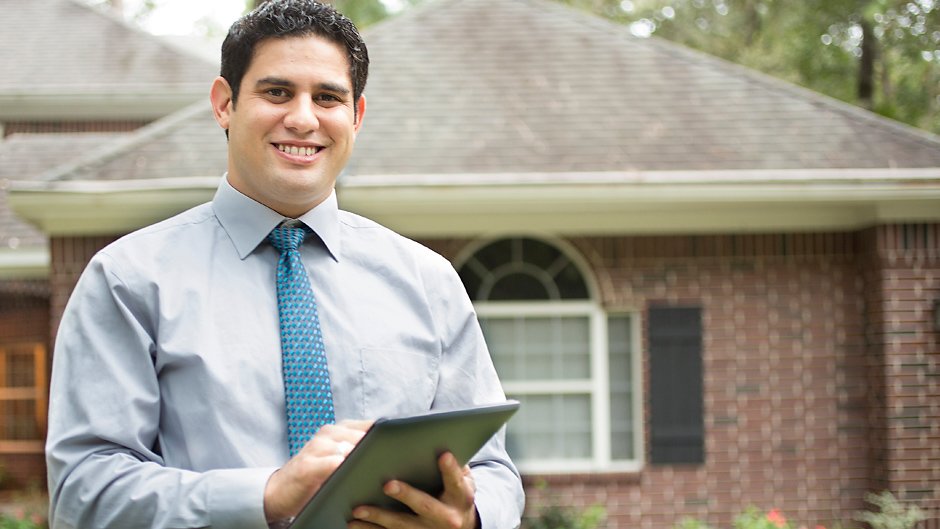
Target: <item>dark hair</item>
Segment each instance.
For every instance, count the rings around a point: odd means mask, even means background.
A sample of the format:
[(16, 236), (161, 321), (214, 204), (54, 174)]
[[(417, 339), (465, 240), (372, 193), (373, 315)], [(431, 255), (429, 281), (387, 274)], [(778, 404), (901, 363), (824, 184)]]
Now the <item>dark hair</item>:
[(221, 75), (230, 85), (232, 92), (232, 104), (236, 103), (242, 79), (250, 64), (257, 44), (265, 39), (315, 35), (328, 39), (346, 50), (353, 91), (353, 101), (358, 101), (365, 87), (368, 74), (369, 59), (366, 46), (354, 24), (332, 6), (311, 0), (268, 0), (236, 21), (231, 27), (222, 45), (221, 56)]

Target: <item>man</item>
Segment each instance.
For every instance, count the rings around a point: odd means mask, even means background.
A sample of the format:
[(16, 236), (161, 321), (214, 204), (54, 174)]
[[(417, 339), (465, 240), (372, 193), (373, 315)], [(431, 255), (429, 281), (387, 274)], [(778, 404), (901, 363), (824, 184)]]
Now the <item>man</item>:
[[(367, 108), (362, 92), (369, 67), (366, 48), (353, 24), (330, 7), (306, 0), (273, 0), (234, 23), (222, 48), (222, 75), (213, 82), (210, 98), (215, 117), (229, 138), (228, 171), (213, 201), (124, 237), (97, 253), (81, 276), (61, 321), (54, 360), (47, 450), (52, 528), (214, 527), (232, 529), (285, 525), (302, 507), (376, 418), (500, 401), (503, 396), (470, 303), (453, 268), (442, 257), (368, 220), (337, 209), (334, 185), (351, 152)], [(409, 515), (365, 507), (355, 509), (350, 527), (506, 528), (518, 525), (524, 498), (519, 478), (498, 435), (463, 469), (447, 453), (438, 461), (446, 490), (436, 499), (403, 483), (389, 482), (384, 491), (413, 509)], [(311, 409), (338, 422), (320, 427), (310, 438), (294, 418), (296, 409)], [(302, 318), (290, 318), (298, 303), (307, 311)], [(297, 340), (307, 340), (304, 353), (296, 353)], [(297, 375), (309, 376), (297, 390)], [(292, 332), (302, 325), (311, 332)]]

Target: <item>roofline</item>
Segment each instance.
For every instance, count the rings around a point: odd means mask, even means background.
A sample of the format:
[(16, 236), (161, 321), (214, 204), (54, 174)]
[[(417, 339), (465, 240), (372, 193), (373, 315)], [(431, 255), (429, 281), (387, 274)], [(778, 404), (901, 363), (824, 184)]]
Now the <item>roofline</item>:
[(157, 119), (180, 110), (201, 98), (208, 98), (206, 84), (197, 85), (174, 85), (163, 88), (153, 87), (135, 89), (113, 88), (98, 90), (79, 89), (66, 92), (36, 92), (0, 91), (0, 121), (28, 120), (32, 121), (121, 120)]
[[(633, 234), (825, 231), (854, 230), (885, 223), (940, 222), (940, 168), (919, 169), (698, 171), (586, 173), (345, 176), (337, 192), (343, 207), (412, 237), (474, 236), (532, 230), (562, 234)], [(16, 214), (51, 235), (116, 234), (132, 231), (211, 199), (220, 177), (197, 177), (148, 180), (12, 182), (7, 197)]]
[(44, 246), (38, 246), (14, 249), (0, 249), (0, 280), (7, 279), (40, 279), (48, 277), (50, 269), (50, 257), (48, 248)]

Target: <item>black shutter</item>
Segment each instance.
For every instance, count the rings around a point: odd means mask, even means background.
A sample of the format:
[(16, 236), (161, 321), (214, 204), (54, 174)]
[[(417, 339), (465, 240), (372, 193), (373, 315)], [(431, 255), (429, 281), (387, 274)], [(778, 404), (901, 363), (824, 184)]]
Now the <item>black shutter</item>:
[(649, 311), (648, 326), (650, 369), (651, 464), (687, 464), (704, 463), (704, 422), (701, 309), (697, 307), (651, 307)]

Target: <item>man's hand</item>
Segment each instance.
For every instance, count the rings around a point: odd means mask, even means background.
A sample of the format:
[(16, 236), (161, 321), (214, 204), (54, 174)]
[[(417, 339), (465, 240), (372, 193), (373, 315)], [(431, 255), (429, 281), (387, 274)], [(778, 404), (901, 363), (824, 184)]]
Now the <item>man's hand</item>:
[(376, 526), (388, 529), (473, 529), (478, 526), (477, 514), (474, 502), (475, 494), (475, 485), (468, 466), (460, 467), (452, 454), (444, 453), (438, 461), (444, 485), (444, 492), (437, 498), (399, 481), (391, 481), (385, 485), (384, 490), (386, 494), (409, 507), (415, 514), (394, 512), (367, 506), (356, 507), (353, 511), (354, 520), (348, 524), (349, 529), (375, 529)]
[(343, 421), (337, 424), (324, 425), (302, 449), (269, 478), (264, 491), (264, 509), (266, 518), (269, 523), (296, 516), (327, 478), (342, 462), (354, 445), (358, 443), (368, 428), (372, 425), (372, 421)]

